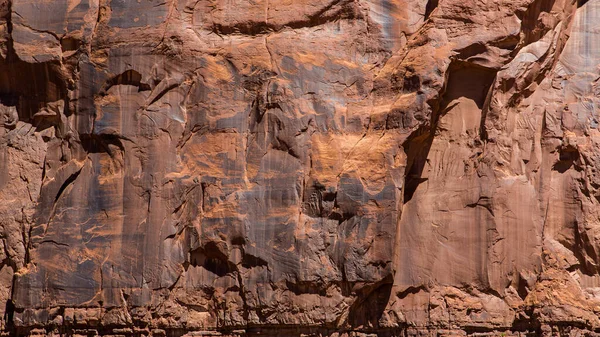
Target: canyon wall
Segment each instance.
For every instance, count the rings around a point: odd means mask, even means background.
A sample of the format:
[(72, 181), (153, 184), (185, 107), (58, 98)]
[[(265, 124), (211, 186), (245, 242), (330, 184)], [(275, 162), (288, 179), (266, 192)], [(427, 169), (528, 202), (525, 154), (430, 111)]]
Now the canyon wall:
[(6, 336), (64, 335), (97, 336), (317, 336), (594, 335), (600, 332), (600, 65), (600, 0), (251, 0), (0, 0), (0, 328)]

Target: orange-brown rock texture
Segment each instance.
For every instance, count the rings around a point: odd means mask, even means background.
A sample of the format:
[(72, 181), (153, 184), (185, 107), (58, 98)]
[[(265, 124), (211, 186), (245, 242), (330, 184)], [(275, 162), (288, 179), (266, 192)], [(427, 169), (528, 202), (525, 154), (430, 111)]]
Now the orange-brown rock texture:
[(320, 336), (324, 337), (600, 335), (600, 0), (0, 0), (0, 329), (3, 336)]

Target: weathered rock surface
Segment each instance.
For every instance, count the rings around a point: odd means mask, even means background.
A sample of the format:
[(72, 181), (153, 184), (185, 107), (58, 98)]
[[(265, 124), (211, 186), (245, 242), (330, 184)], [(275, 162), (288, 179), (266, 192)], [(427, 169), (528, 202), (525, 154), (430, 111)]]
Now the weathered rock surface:
[(245, 335), (306, 336), (600, 335), (600, 223), (600, 0), (378, 0), (286, 1), (264, 0), (0, 0), (0, 296), (1, 330), (10, 335), (241, 336)]

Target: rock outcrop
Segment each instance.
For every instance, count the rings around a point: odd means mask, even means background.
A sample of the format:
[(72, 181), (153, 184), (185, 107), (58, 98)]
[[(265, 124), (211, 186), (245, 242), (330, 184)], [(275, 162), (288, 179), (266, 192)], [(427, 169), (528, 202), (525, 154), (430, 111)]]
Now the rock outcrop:
[(0, 0), (0, 328), (5, 335), (242, 336), (310, 336), (597, 335), (600, 329), (600, 0), (340, 0), (322, 1), (228, 0)]

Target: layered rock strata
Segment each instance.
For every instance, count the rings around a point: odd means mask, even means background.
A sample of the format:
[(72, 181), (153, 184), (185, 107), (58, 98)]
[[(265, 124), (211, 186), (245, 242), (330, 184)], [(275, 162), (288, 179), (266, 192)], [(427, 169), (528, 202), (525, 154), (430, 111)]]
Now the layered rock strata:
[(592, 335), (600, 332), (600, 155), (600, 0), (343, 0), (321, 1), (229, 0), (0, 0), (0, 293), (1, 329), (6, 335), (245, 336), (311, 336)]

